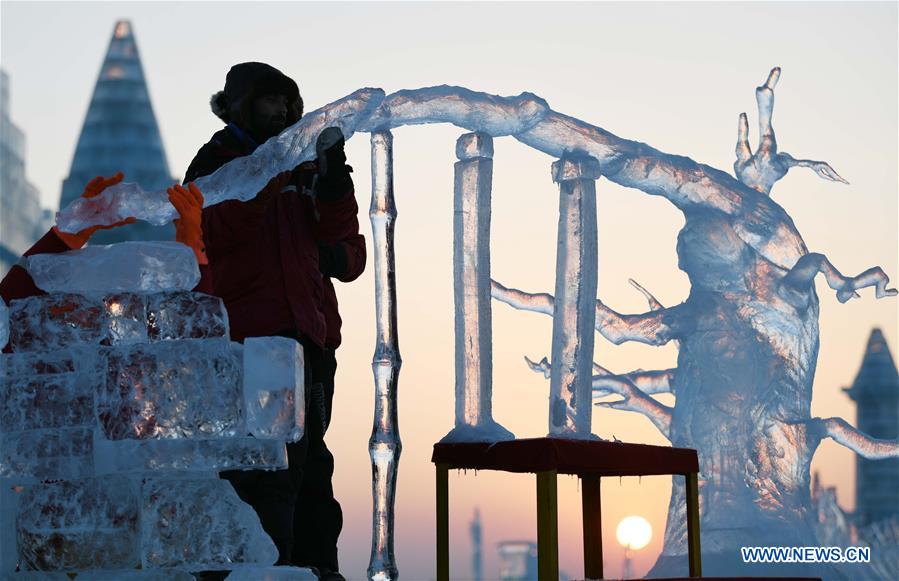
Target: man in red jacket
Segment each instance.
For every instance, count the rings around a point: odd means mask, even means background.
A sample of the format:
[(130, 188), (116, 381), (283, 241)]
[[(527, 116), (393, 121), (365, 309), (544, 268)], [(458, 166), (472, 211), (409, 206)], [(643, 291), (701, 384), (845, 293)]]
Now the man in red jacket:
[[(358, 208), (341, 138), (321, 151), (318, 159), (276, 176), (254, 198), (246, 202), (230, 200), (203, 209), (203, 227), (215, 294), (223, 299), (228, 312), (232, 339), (240, 342), (247, 337), (280, 335), (296, 339), (304, 348), (307, 407), (305, 435), (299, 443), (288, 445), (289, 470), (273, 472), (253, 471), (222, 473), (229, 479), (242, 499), (254, 507), (264, 528), (279, 549), (279, 564), (292, 564), (317, 568), (322, 579), (339, 580), (336, 542), (342, 527), (342, 513), (332, 489), (333, 458), (322, 439), (330, 421), (336, 366), (334, 351), (340, 343), (340, 321), (332, 278), (348, 283), (360, 275), (365, 265), (365, 240), (359, 233)], [(212, 97), (212, 111), (227, 124), (200, 149), (186, 172), (185, 181), (208, 175), (235, 158), (251, 154), (257, 146), (299, 120), (304, 108), (296, 82), (268, 64), (249, 62), (233, 66), (227, 75), (224, 89)]]

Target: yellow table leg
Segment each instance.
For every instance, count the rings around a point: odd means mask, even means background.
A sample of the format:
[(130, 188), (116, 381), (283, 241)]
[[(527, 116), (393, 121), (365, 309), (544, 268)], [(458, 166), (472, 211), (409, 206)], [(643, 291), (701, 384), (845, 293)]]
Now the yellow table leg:
[(603, 579), (603, 571), (602, 540), (601, 521), (601, 481), (598, 475), (585, 474), (581, 476), (582, 504), (583, 547), (584, 555), (584, 574), (586, 579)]
[(538, 581), (558, 581), (558, 528), (557, 505), (557, 470), (550, 470), (537, 473), (537, 522), (538, 534), (537, 538), (538, 550)]
[(701, 562), (700, 533), (699, 496), (698, 495), (698, 473), (691, 473), (686, 475), (686, 498), (688, 537), (688, 550), (689, 572), (691, 577), (702, 577)]
[(448, 489), (448, 465), (437, 463), (436, 468), (436, 521), (437, 581), (449, 581), (449, 526), (448, 503), (449, 498)]

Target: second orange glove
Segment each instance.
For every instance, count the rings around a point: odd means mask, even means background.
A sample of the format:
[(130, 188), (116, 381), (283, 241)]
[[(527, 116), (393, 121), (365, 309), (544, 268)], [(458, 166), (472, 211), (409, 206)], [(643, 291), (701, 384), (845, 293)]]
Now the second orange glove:
[(176, 230), (176, 240), (192, 248), (200, 265), (208, 264), (203, 240), (202, 225), (202, 210), (204, 201), (202, 193), (192, 181), (187, 188), (180, 185), (175, 185), (167, 189), (169, 200), (179, 213), (180, 218), (173, 220)]

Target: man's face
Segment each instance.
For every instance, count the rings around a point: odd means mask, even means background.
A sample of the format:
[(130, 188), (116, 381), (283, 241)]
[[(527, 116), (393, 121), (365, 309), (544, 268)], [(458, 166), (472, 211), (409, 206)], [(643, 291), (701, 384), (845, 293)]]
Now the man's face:
[(249, 122), (251, 132), (260, 138), (267, 139), (278, 134), (286, 128), (287, 112), (287, 97), (283, 95), (265, 95), (254, 100), (251, 115)]

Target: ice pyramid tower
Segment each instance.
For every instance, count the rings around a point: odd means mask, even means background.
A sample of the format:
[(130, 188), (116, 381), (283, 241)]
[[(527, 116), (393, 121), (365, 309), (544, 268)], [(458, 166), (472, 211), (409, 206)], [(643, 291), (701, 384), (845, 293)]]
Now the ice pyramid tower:
[(201, 277), (191, 248), (176, 242), (147, 241), (88, 247), (78, 251), (30, 256), (24, 265), (38, 286), (49, 293), (12, 301), (8, 307), (0, 303), (0, 349), (9, 341), (10, 353), (0, 354), (0, 578), (55, 579), (77, 574), (79, 578), (128, 580), (190, 579), (190, 571), (229, 570), (236, 579), (300, 580), (314, 578), (308, 570), (271, 566), (279, 555), (252, 508), (242, 502), (228, 482), (217, 477), (218, 470), (287, 468), (286, 442), (297, 441), (303, 434), (305, 404), (302, 348), (295, 341), (280, 337), (250, 338), (243, 344), (230, 341), (227, 314), (220, 298), (192, 291)]
[[(163, 190), (176, 180), (170, 174), (159, 130), (152, 106), (132, 26), (126, 19), (116, 22), (106, 55), (103, 61), (77, 145), (68, 177), (63, 181), (60, 208), (64, 208), (81, 195), (85, 184), (96, 175), (110, 176), (119, 171), (125, 172), (125, 182), (136, 182), (153, 191)], [(161, 227), (139, 222), (129, 226), (96, 233), (90, 241), (94, 244), (107, 244), (129, 240), (172, 240), (175, 233), (170, 225)]]
[[(843, 389), (857, 405), (857, 424), (859, 429), (877, 438), (892, 439), (899, 436), (899, 377), (896, 366), (883, 333), (878, 327), (871, 332), (861, 366), (851, 387)], [(876, 461), (856, 456), (856, 524), (860, 527), (893, 517), (899, 519), (899, 457)]]

